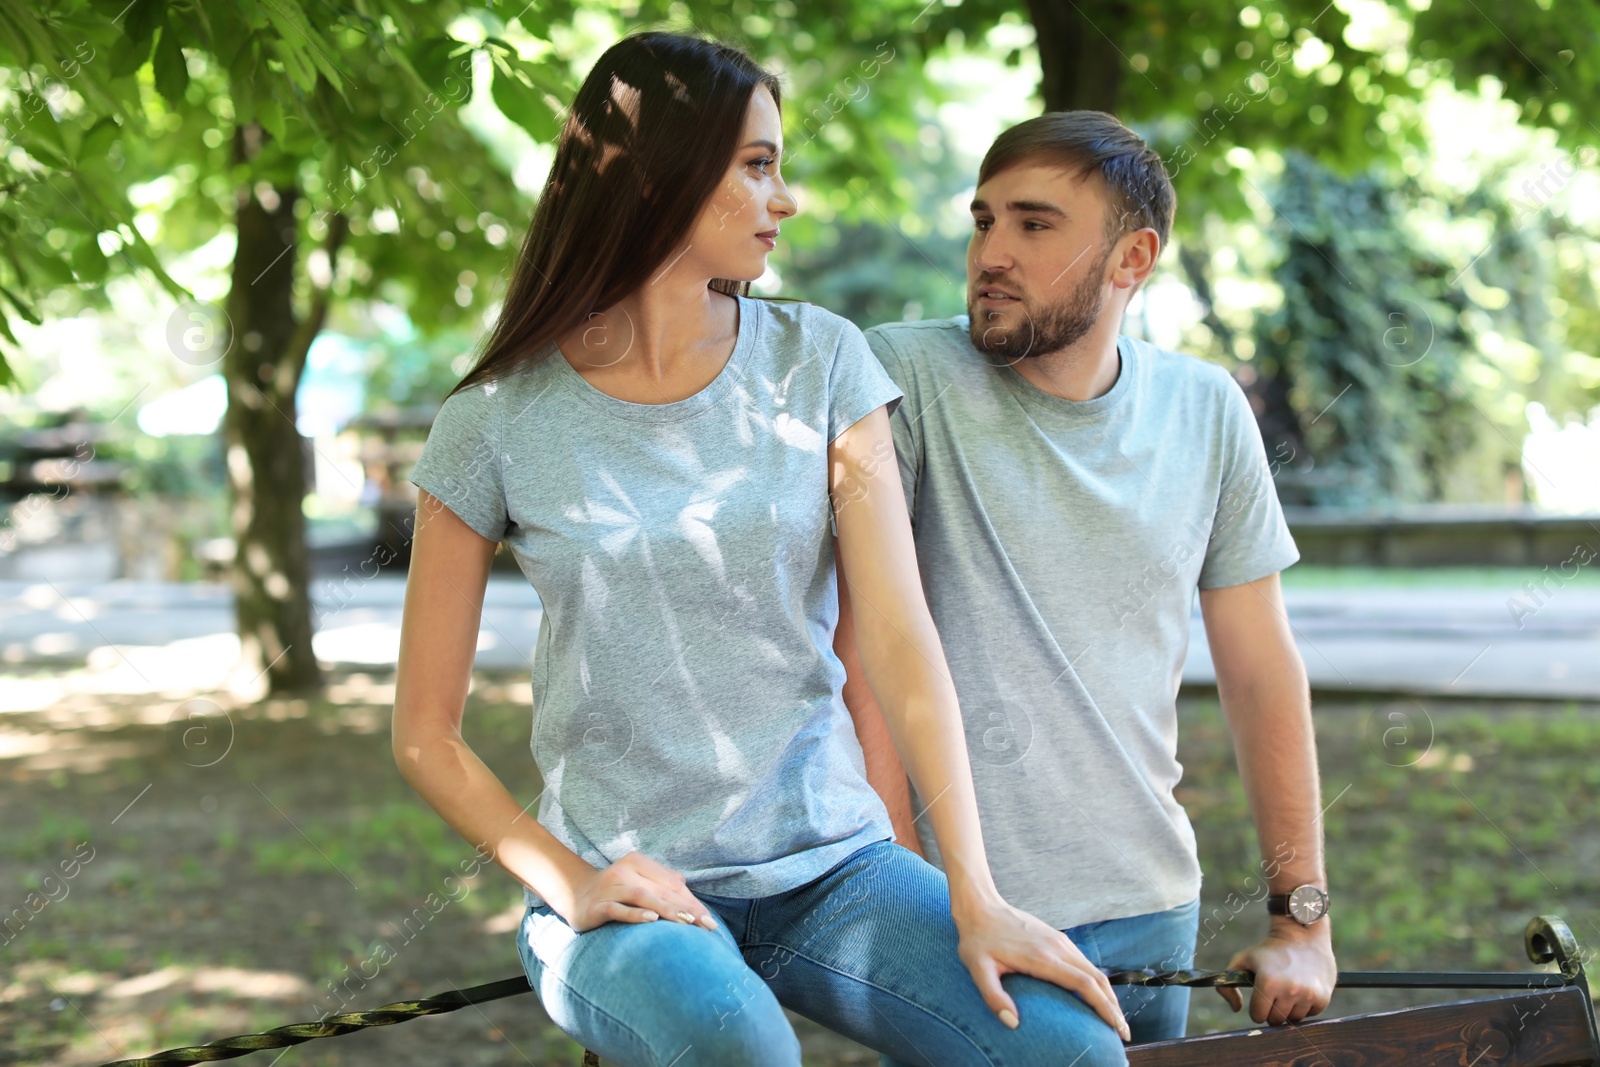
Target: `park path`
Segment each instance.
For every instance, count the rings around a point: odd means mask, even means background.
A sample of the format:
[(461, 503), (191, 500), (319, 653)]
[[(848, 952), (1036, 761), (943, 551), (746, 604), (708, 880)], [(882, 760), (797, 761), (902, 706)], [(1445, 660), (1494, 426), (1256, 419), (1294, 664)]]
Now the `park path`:
[[(1400, 589), (1286, 590), (1289, 618), (1314, 686), (1317, 690), (1600, 700), (1600, 588), (1571, 586), (1555, 589), (1542, 601), (1487, 589)], [(230, 591), (223, 585), (138, 582), (0, 582), (0, 711), (41, 700), (40, 667), (83, 668), (104, 678), (104, 688), (150, 692), (216, 686), (237, 654)], [(312, 594), (318, 623), (316, 651), (335, 670), (391, 669), (396, 658), (404, 578), (383, 576), (357, 581), (318, 580)], [(494, 577), (488, 587), (477, 653), (478, 667), (489, 672), (527, 669), (542, 613), (535, 592), (521, 579)], [(1215, 679), (1197, 611), (1184, 676), (1185, 685), (1208, 685)]]

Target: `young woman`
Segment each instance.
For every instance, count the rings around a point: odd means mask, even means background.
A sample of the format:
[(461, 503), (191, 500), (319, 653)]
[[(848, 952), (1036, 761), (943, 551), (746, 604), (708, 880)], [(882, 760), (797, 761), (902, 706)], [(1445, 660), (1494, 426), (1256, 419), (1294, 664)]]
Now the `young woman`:
[[(1000, 900), (987, 869), (954, 689), (922, 594), (887, 416), (901, 396), (851, 323), (808, 304), (765, 302), (745, 295), (795, 204), (780, 176), (779, 82), (736, 49), (689, 36), (646, 32), (620, 41), (600, 58), (575, 99), (499, 318), (480, 360), (443, 405), (412, 478), (421, 491), (402, 633), (392, 747), (403, 774), (444, 820), (521, 883), (529, 906), (516, 940), (528, 976), (551, 1018), (576, 1040), (617, 1064), (800, 1064), (800, 1048), (780, 1004), (902, 1061), (924, 1064), (1122, 1063), (1123, 1020), (1108, 982), (1062, 934)], [(459, 732), (491, 557), (502, 539), (540, 595), (545, 611), (535, 651), (533, 757), (545, 784), (534, 819), (467, 746)], [(845, 672), (830, 646), (838, 619), (833, 523), (865, 671), (933, 827), (951, 878), (893, 841), (887, 811), (863, 777), (863, 757), (840, 694)]]

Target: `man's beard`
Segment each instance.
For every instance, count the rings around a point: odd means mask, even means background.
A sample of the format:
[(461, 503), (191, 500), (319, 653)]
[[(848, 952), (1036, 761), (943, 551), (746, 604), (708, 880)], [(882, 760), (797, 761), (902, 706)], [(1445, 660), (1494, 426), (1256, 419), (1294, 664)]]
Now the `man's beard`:
[[(1023, 301), (1016, 302), (1022, 313), (1022, 322), (1008, 325), (997, 315), (991, 320), (991, 311), (978, 305), (975, 296), (968, 296), (969, 336), (974, 346), (981, 351), (1005, 358), (1009, 361), (1057, 352), (1081, 340), (1095, 325), (1103, 309), (1104, 299), (1102, 288), (1105, 267), (1114, 248), (1109, 242), (1101, 255), (1078, 285), (1060, 302), (1031, 312)], [(976, 288), (982, 289), (985, 283), (980, 282)]]

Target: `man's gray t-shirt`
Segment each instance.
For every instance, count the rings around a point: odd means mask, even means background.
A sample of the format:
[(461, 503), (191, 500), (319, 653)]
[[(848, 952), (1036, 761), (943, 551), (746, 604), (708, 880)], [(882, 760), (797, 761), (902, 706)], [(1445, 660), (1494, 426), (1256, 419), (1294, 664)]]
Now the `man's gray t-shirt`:
[(636, 849), (681, 872), (693, 890), (740, 898), (771, 895), (814, 880), (858, 848), (894, 835), (885, 807), (865, 780), (863, 755), (841, 693), (845, 672), (832, 647), (838, 609), (826, 446), (860, 418), (901, 397), (853, 324), (816, 306), (739, 298), (738, 340), (726, 367), (704, 390), (680, 402), (637, 405), (590, 386), (552, 344), (532, 366), (446, 399), (411, 477), (480, 534), (507, 543), (545, 608), (533, 658), (533, 756), (545, 782), (536, 819), (562, 843), (598, 869)]
[[(970, 342), (966, 315), (954, 319), (873, 327), (866, 338), (906, 397), (891, 419), (925, 592), (959, 693), (988, 857), (999, 889), (1008, 901), (1059, 928), (1170, 909), (1197, 897), (1201, 881), (1193, 830), (1173, 791), (1183, 771), (1176, 757), (1176, 696), (1186, 655), (1194, 590), (1247, 583), (1279, 571), (1299, 558), (1282, 516), (1248, 400), (1222, 367), (1120, 337), (1121, 372), (1110, 391), (1079, 403), (1046, 393)], [(916, 823), (925, 854), (942, 867), (936, 843), (921, 819)]]

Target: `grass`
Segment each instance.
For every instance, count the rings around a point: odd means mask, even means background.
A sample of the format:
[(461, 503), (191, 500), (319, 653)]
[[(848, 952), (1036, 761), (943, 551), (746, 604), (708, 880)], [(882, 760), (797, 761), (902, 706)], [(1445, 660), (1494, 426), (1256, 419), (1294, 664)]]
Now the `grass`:
[(1600, 568), (1589, 566), (1574, 569), (1570, 576), (1562, 575), (1554, 568), (1544, 569), (1529, 567), (1475, 567), (1395, 568), (1324, 566), (1297, 564), (1281, 573), (1284, 589), (1314, 591), (1407, 589), (1430, 590), (1464, 590), (1518, 592), (1529, 582), (1538, 582), (1555, 573), (1564, 585), (1600, 591)]

